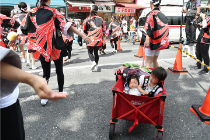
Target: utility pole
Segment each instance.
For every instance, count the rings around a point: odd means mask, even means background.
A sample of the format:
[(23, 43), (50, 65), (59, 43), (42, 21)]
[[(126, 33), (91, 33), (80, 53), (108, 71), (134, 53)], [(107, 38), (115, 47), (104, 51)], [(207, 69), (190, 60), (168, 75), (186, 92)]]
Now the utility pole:
[(66, 13), (65, 16), (66, 14), (66, 20), (68, 17), (68, 5), (67, 0), (64, 0), (64, 1), (66, 5), (65, 9)]

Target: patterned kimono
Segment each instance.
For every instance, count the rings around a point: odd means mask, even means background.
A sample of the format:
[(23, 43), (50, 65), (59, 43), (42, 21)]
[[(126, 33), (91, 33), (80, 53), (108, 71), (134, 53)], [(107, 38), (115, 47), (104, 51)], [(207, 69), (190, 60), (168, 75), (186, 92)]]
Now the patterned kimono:
[(109, 30), (111, 34), (111, 39), (118, 38), (116, 37), (122, 36), (122, 32), (119, 22), (111, 22), (109, 25)]
[(169, 47), (169, 28), (167, 19), (164, 14), (159, 11), (159, 8), (154, 8), (154, 10), (149, 13), (146, 18), (146, 22), (145, 23), (144, 28), (147, 34), (150, 38), (149, 37), (150, 45), (150, 49), (153, 50), (160, 50), (165, 49)]
[(19, 22), (14, 19), (15, 18), (10, 18), (5, 15), (1, 14), (0, 15), (0, 46), (1, 46), (5, 48), (6, 48), (7, 42), (8, 44), (7, 37), (7, 36), (9, 29), (3, 31), (4, 27), (5, 29), (8, 28), (12, 28), (16, 29), (20, 26)]
[(87, 46), (95, 47), (100, 46), (102, 46), (103, 42), (103, 35), (104, 35), (106, 31), (106, 27), (104, 22), (102, 18), (97, 16), (91, 16), (84, 20), (83, 25), (83, 27), (84, 33), (88, 34), (88, 36), (92, 41), (91, 43), (87, 43)]
[(28, 49), (31, 50), (35, 50), (35, 54), (34, 52), (33, 55), (35, 59), (39, 59), (47, 62), (59, 59), (61, 50), (65, 50), (65, 45), (62, 36), (61, 31), (63, 32), (65, 36), (69, 37), (73, 35), (73, 32), (72, 32), (68, 30), (71, 25), (71, 22), (66, 22), (66, 20), (63, 15), (54, 8), (51, 8), (46, 5), (42, 6), (37, 7), (28, 13), (27, 15), (24, 19), (21, 24), (21, 30), (23, 34), (28, 35)]
[[(23, 44), (27, 43), (28, 37), (27, 35), (23, 35), (20, 29), (18, 29), (18, 34), (20, 35), (19, 38), (19, 44)], [(14, 15), (14, 18), (21, 24), (24, 18), (26, 17), (27, 13), (28, 12), (22, 12), (19, 14)]]

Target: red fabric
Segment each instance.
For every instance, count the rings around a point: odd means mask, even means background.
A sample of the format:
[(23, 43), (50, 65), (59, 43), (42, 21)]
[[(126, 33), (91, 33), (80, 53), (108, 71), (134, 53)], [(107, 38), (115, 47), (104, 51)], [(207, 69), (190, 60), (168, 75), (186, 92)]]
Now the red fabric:
[[(62, 31), (64, 31), (64, 27), (66, 23), (66, 21), (63, 15), (54, 8), (51, 8), (47, 6), (40, 6), (30, 11), (30, 13), (23, 20), (21, 24), (21, 28), (22, 32), (28, 32), (28, 49), (36, 50), (36, 51), (33, 55), (35, 59), (40, 59), (42, 58), (47, 62), (59, 59), (61, 51), (55, 48), (56, 34), (56, 29), (58, 29)], [(37, 18), (42, 18), (47, 19), (49, 20), (43, 20), (42, 23), (37, 23)], [(40, 14), (42, 13), (38, 12), (40, 9), (43, 10), (42, 15)], [(41, 54), (44, 57), (40, 57)], [(32, 31), (32, 27), (34, 28)], [(56, 20), (57, 22), (54, 21)]]
[[(96, 47), (96, 46), (99, 47), (103, 45), (105, 41), (103, 35), (104, 35), (106, 31), (106, 27), (104, 22), (102, 18), (97, 16), (92, 16), (87, 18), (86, 18), (83, 23), (83, 28), (84, 32), (87, 31), (88, 35), (88, 36), (91, 40), (92, 41), (91, 43), (87, 43), (87, 46)], [(98, 21), (95, 19), (100, 19), (102, 22), (101, 26), (97, 27), (96, 25), (96, 21)], [(89, 29), (87, 29), (87, 27), (88, 25)]]
[[(151, 124), (151, 122), (139, 113), (139, 110), (149, 118), (157, 124), (161, 125), (162, 127), (163, 120), (163, 116), (159, 113), (161, 113), (161, 107), (162, 99), (158, 97), (163, 96), (167, 96), (167, 94), (165, 92), (164, 83), (163, 81), (163, 92), (158, 94), (157, 96), (153, 97), (139, 96), (131, 95), (124, 93), (123, 92), (124, 79), (123, 76), (119, 76), (119, 78), (112, 90), (115, 91), (120, 92), (116, 94), (116, 98), (112, 112), (112, 118), (117, 118), (123, 115), (124, 115), (130, 111), (134, 110), (134, 112), (128, 115), (123, 118), (122, 119), (130, 121), (134, 121), (134, 124), (130, 127), (129, 132), (131, 132), (132, 131), (134, 127), (138, 126), (138, 123), (146, 123)], [(139, 109), (136, 107), (139, 107), (153, 100), (157, 100), (153, 102), (144, 106)], [(128, 103), (132, 103), (136, 108), (135, 108), (131, 105)], [(122, 97), (118, 94), (121, 94), (123, 97)], [(130, 102), (127, 102), (125, 99), (126, 99)], [(124, 100), (123, 98), (124, 96), (125, 98)], [(164, 93), (165, 93), (165, 94), (161, 94)]]
[[(141, 111), (148, 117), (155, 122), (159, 124), (160, 110), (161, 103), (161, 99), (158, 100), (142, 108), (140, 108), (140, 112)], [(118, 117), (134, 109), (132, 106), (123, 99), (121, 98), (123, 97), (118, 96), (116, 102), (116, 116)], [(137, 107), (146, 103), (154, 99), (156, 97), (149, 97), (139, 96), (129, 95), (125, 93), (122, 93), (124, 97)], [(136, 119), (137, 117), (138, 121), (142, 123), (146, 123), (151, 124), (151, 122), (146, 119), (140, 114), (138, 112)], [(124, 117), (123, 119), (131, 121), (135, 121), (135, 112), (129, 115)]]

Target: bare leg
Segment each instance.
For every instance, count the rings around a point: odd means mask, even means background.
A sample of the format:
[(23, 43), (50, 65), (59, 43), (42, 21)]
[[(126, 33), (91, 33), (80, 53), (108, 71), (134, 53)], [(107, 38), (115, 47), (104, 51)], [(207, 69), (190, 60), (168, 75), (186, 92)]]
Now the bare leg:
[(35, 66), (35, 59), (32, 54), (32, 66)]
[(24, 48), (24, 44), (20, 44), (19, 47), (21, 52), (22, 58), (23, 59), (25, 59), (25, 53)]
[(153, 68), (155, 68), (159, 66), (157, 61), (158, 57), (159, 56), (154, 56), (153, 59)]
[(153, 63), (153, 57), (149, 56), (146, 56), (145, 60), (146, 64), (146, 68), (151, 68), (151, 64)]

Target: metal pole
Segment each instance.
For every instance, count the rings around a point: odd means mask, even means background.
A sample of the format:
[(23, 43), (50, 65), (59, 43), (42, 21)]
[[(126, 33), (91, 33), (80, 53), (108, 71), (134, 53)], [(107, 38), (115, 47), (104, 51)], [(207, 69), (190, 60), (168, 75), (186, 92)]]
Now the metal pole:
[(66, 13), (66, 15), (65, 13), (67, 19), (68, 17), (68, 5), (67, 0), (65, 0), (66, 8), (65, 6), (66, 11), (65, 9)]
[[(182, 38), (182, 30), (183, 18), (183, 11), (182, 14), (180, 29), (180, 36), (179, 43), (183, 44), (181, 43), (183, 43)], [(184, 7), (184, 0), (183, 1), (183, 9)]]

